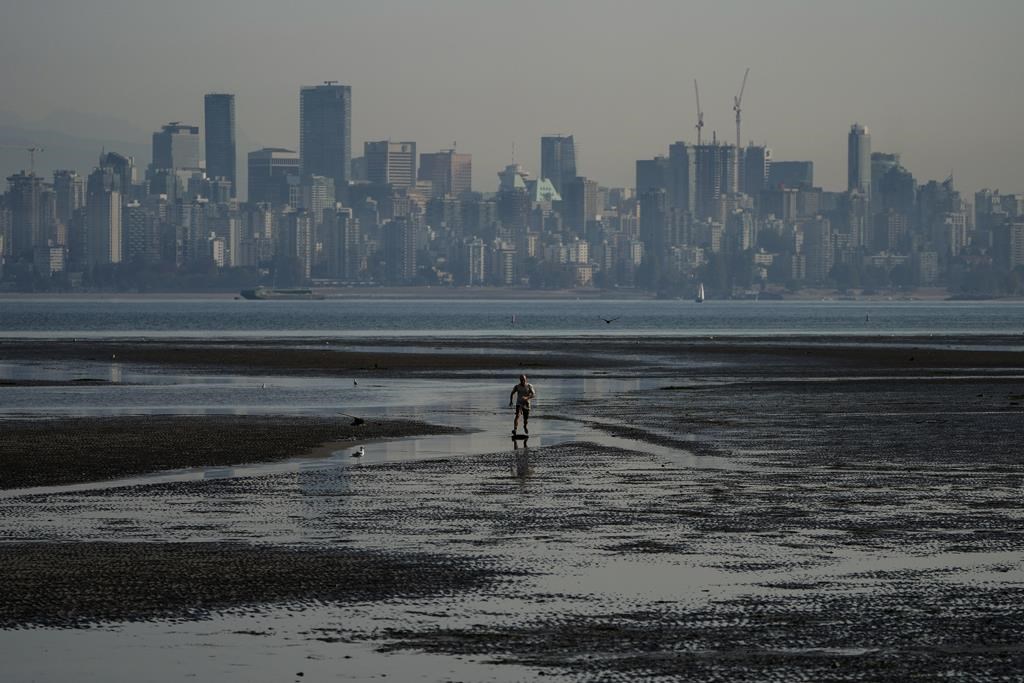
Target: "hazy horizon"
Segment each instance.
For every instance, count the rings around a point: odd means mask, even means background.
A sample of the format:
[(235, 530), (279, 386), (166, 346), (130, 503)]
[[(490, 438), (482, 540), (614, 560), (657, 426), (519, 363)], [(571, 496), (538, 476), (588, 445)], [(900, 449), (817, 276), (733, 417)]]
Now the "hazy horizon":
[[(3, 123), (39, 130), (49, 120), (58, 132), (95, 138), (124, 124), (124, 140), (149, 147), (149, 134), (174, 119), (202, 126), (203, 94), (227, 91), (236, 94), (240, 169), (249, 150), (264, 146), (298, 147), (299, 87), (333, 79), (353, 87), (352, 156), (360, 156), (365, 139), (415, 140), (423, 153), (452, 145), (473, 155), (474, 190), (494, 191), (498, 172), (513, 156), (535, 175), (539, 170), (539, 137), (547, 133), (575, 134), (581, 174), (610, 186), (633, 186), (634, 160), (666, 153), (671, 141), (695, 141), (693, 79), (700, 80), (706, 139), (736, 140), (732, 101), (747, 66), (751, 71), (743, 102), (743, 141), (769, 145), (775, 158), (814, 160), (816, 183), (828, 189), (846, 188), (846, 134), (854, 121), (870, 127), (874, 151), (898, 152), (919, 182), (955, 174), (958, 187), (969, 194), (982, 186), (1023, 192), (1024, 137), (1016, 129), (1024, 98), (1019, 71), (1024, 49), (1014, 35), (1024, 18), (1024, 3), (996, 0), (966, 6), (951, 0), (814, 4), (792, 0), (767, 3), (739, 1), (687, 5), (650, 1), (628, 6), (607, 2), (410, 2), (344, 3), (196, 2), (139, 5), (122, 0), (42, 1), (8, 7), (0, 41)], [(41, 171), (67, 164), (44, 154), (36, 162)], [(27, 156), (6, 151), (4, 158), (27, 168)]]

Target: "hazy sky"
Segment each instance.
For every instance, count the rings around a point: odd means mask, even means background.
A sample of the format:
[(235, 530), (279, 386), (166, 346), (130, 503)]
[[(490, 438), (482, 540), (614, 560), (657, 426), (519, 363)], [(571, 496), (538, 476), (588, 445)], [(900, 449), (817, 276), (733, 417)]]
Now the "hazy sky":
[(473, 154), (475, 190), (492, 191), (516, 144), (517, 160), (536, 173), (539, 168), (539, 137), (546, 133), (574, 133), (578, 145), (580, 173), (607, 185), (633, 185), (634, 160), (664, 153), (674, 139), (694, 140), (695, 108), (692, 80), (700, 79), (706, 135), (735, 140), (732, 100), (747, 65), (752, 69), (743, 102), (743, 140), (769, 144), (776, 159), (813, 159), (818, 183), (829, 189), (846, 189), (846, 133), (854, 120), (870, 127), (875, 151), (897, 151), (919, 180), (955, 174), (959, 188), (970, 193), (983, 185), (1024, 192), (1024, 2), (1017, 0), (860, 0), (856, 2), (765, 0), (607, 2), (592, 0), (419, 1), (257, 0), (13, 0), (3, 9), (0, 30), (0, 108), (33, 123), (61, 108), (128, 121), (125, 136), (147, 143), (149, 133), (171, 119), (202, 125), (202, 95), (210, 90), (236, 93), (239, 133), (254, 146), (298, 146), (298, 87), (331, 79), (353, 86), (353, 145), (356, 156), (367, 139), (415, 140), (423, 152), (451, 145)]

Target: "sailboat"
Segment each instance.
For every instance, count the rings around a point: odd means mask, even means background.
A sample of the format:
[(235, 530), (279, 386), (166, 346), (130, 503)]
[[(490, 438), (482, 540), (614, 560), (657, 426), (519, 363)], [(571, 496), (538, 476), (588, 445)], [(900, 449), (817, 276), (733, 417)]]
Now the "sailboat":
[(700, 283), (698, 289), (697, 295), (694, 302), (701, 303), (705, 300), (705, 291), (702, 283)]

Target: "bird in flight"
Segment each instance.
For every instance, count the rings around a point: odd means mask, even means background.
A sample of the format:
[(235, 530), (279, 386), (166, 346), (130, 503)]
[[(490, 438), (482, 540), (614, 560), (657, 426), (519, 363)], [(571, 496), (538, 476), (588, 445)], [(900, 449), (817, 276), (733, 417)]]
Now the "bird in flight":
[(617, 317), (611, 319), (601, 318), (606, 324), (610, 324), (613, 322), (617, 321), (621, 316)]

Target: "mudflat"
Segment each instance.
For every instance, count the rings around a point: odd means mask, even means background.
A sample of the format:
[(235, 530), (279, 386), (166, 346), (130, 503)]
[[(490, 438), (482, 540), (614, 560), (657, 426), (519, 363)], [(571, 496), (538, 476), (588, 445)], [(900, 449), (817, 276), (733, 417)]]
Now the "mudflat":
[(324, 445), (362, 440), (457, 432), (456, 428), (399, 420), (370, 420), (355, 426), (351, 417), (188, 415), (138, 415), (134, 416), (57, 418), (37, 420), (6, 420), (0, 423), (0, 489), (46, 486), (106, 480), (165, 470), (206, 466), (223, 466), (275, 461), (307, 454)]
[[(634, 444), (628, 449), (578, 442), (549, 447), (231, 478), (0, 498), (0, 534), (11, 552), (0, 552), (0, 613), (8, 626), (108, 624), (140, 619), (211, 620), (238, 610), (273, 619), (273, 630), (256, 629), (254, 641), (293, 639), (328, 657), (332, 647), (364, 643), (383, 653), (426, 653), (487, 663), (496, 673), (513, 666), (559, 680), (813, 680), (817, 681), (1016, 680), (1024, 666), (1024, 384), (1021, 353), (1005, 338), (880, 340), (538, 340), (532, 348), (578, 350), (577, 366), (547, 366), (544, 382), (608, 372), (639, 379), (638, 388), (543, 404), (531, 419), (531, 431), (542, 435), (545, 420), (579, 421)], [(112, 609), (120, 580), (136, 572), (125, 548), (134, 544), (175, 573), (197, 568), (197, 585), (175, 587), (153, 569), (140, 569), (128, 609)], [(44, 469), (67, 468), (116, 438), (97, 428), (94, 444), (74, 457), (45, 463)], [(19, 601), (18, 595), (56, 581), (62, 600)], [(315, 630), (280, 616), (312, 607), (321, 611)], [(449, 355), (456, 348), (502, 350), (500, 341), (436, 343)], [(295, 431), (279, 447), (313, 448), (318, 440)], [(88, 586), (52, 574), (61, 565), (80, 567)], [(376, 372), (398, 356), (382, 344)], [(169, 416), (171, 432), (194, 418)], [(403, 571), (423, 565), (423, 583)], [(294, 564), (294, 582), (275, 573)], [(344, 437), (326, 426), (310, 435)], [(351, 593), (331, 586), (352, 577)], [(254, 443), (252, 453), (275, 452)]]

